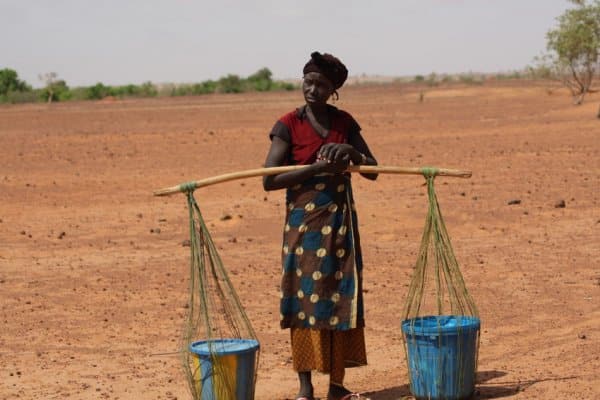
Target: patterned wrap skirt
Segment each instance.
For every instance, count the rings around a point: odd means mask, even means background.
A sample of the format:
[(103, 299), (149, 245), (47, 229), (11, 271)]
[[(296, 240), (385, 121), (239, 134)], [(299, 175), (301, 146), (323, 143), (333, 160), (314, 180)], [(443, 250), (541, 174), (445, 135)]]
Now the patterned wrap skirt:
[(286, 201), (287, 208), (283, 239), (282, 258), (282, 275), (280, 312), (281, 328), (307, 328), (321, 330), (343, 331), (364, 327), (364, 317), (362, 291), (362, 260), (357, 222), (349, 174), (329, 174), (316, 176), (287, 190)]
[(364, 328), (357, 328), (343, 331), (337, 330), (319, 330), (303, 328), (291, 328), (292, 361), (294, 370), (300, 372), (315, 370), (330, 374), (330, 382), (342, 387), (346, 368), (357, 367), (367, 364), (364, 333)]

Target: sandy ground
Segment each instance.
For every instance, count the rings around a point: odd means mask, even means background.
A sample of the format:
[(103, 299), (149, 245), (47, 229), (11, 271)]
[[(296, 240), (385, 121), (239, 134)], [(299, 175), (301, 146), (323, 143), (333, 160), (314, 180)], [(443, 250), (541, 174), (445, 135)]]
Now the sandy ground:
[[(277, 117), (301, 104), (300, 92), (40, 105), (1, 106), (0, 116), (0, 399), (187, 399), (188, 395), (177, 354), (188, 294), (189, 256), (186, 205), (183, 195), (161, 198), (151, 196), (155, 189), (218, 174), (262, 166), (269, 143), (267, 134)], [(576, 108), (563, 90), (549, 91), (544, 84), (495, 82), (479, 86), (425, 88), (424, 102), (418, 101), (421, 88), (393, 85), (342, 88), (337, 106), (351, 112), (362, 125), (365, 138), (382, 165), (417, 166), (429, 165), (473, 170), (472, 179), (438, 178), (438, 197), (466, 282), (479, 307), (483, 323), (476, 399), (600, 399), (600, 121), (596, 117), (600, 95), (589, 96), (585, 104)], [(365, 260), (365, 296), (369, 366), (347, 371), (347, 386), (378, 400), (398, 400), (409, 393), (406, 364), (400, 338), (399, 320), (424, 223), (426, 200), (422, 177), (384, 175), (375, 183), (356, 177), (354, 182)], [(195, 194), (262, 345), (256, 400), (292, 398), (298, 387), (290, 362), (288, 332), (278, 329), (279, 250), (283, 215), (283, 192), (264, 193), (258, 177), (201, 189)], [(326, 376), (315, 376), (316, 396), (325, 396)]]

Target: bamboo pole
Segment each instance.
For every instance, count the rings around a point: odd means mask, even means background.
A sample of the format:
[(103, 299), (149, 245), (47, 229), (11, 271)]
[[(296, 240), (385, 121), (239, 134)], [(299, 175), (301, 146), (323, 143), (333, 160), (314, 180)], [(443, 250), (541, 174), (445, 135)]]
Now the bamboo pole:
[[(308, 165), (297, 165), (293, 166), (285, 166), (253, 169), (224, 174), (203, 179), (157, 190), (152, 193), (156, 196), (164, 196), (204, 187), (224, 182), (240, 179), (261, 176), (275, 175), (281, 173), (297, 170), (309, 167)], [(443, 176), (466, 178), (470, 178), (472, 174), (471, 171), (459, 170), (440, 168), (433, 168), (384, 166), (354, 165), (348, 167), (347, 172), (356, 173), (377, 173), (398, 174), (423, 175), (425, 170), (435, 170), (436, 175)]]

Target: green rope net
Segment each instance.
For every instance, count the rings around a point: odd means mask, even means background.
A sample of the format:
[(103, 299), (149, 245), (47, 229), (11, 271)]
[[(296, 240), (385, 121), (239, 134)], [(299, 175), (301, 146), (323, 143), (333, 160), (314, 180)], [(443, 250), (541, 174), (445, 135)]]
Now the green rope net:
[(474, 390), (479, 344), (480, 322), (475, 304), (467, 289), (452, 247), (442, 216), (434, 188), (434, 181), (437, 171), (431, 168), (422, 169), (427, 182), (429, 205), (419, 252), (405, 305), (401, 327), (402, 331), (412, 393), (417, 399), (440, 400), (456, 400), (470, 397)]
[(254, 331), (228, 276), (193, 195), (193, 186), (186, 189), (189, 213), (191, 258), (190, 267), (190, 296), (187, 320), (182, 339), (182, 360), (189, 388), (195, 400), (245, 400), (254, 398), (255, 379), (259, 355), (259, 344)]

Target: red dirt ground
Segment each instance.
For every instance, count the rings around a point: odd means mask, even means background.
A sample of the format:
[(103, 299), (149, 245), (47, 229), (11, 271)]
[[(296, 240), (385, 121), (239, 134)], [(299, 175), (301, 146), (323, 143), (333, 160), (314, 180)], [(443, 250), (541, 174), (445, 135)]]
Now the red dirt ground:
[[(153, 198), (153, 190), (187, 181), (262, 166), (269, 143), (267, 135), (277, 117), (301, 104), (300, 92), (195, 97), (0, 107), (0, 399), (184, 399), (189, 397), (177, 355), (188, 294), (189, 248), (181, 245), (188, 237), (185, 197)], [(483, 85), (427, 88), (423, 102), (418, 101), (422, 88), (394, 85), (344, 87), (337, 106), (351, 112), (362, 125), (365, 137), (381, 165), (418, 166), (428, 165), (473, 170), (472, 179), (437, 178), (437, 192), (457, 258), (483, 320), (476, 399), (600, 399), (600, 121), (596, 117), (600, 95), (589, 96), (583, 106), (572, 106), (565, 91), (530, 82), (492, 83)], [(397, 400), (409, 394), (406, 364), (400, 338), (399, 320), (424, 223), (426, 200), (422, 177), (383, 175), (374, 183), (355, 176), (355, 194), (361, 227), (365, 268), (368, 367), (347, 371), (347, 386), (378, 400)], [(200, 189), (195, 194), (262, 345), (256, 400), (289, 399), (297, 392), (296, 378), (290, 366), (288, 332), (278, 329), (279, 250), (283, 215), (283, 192), (263, 193), (259, 177)], [(315, 376), (316, 396), (325, 396), (326, 375)], [(566, 207), (555, 207), (563, 199)]]

